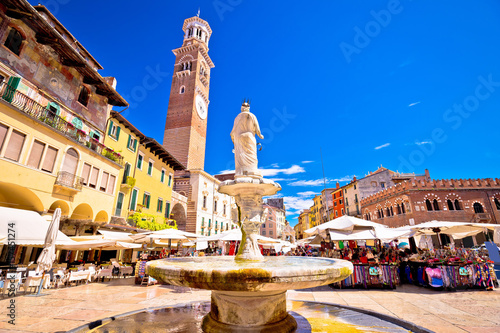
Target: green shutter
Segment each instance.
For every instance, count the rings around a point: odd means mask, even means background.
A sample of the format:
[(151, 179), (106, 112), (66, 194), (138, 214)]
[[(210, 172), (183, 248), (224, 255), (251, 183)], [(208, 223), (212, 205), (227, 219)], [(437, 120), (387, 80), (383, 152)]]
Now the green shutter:
[(166, 212), (167, 218), (170, 218), (170, 202), (167, 202), (166, 205)]
[(127, 148), (131, 148), (131, 138), (132, 138), (130, 134), (129, 135), (127, 144)]
[(135, 210), (136, 203), (137, 197), (137, 191), (135, 188), (132, 192), (132, 197), (129, 209), (131, 210)]
[(150, 201), (151, 197), (152, 196), (148, 195), (147, 200), (147, 206), (148, 210), (150, 207)]
[(143, 198), (143, 206), (146, 206), (146, 193), (144, 193)]
[(111, 120), (110, 123), (108, 130), (108, 135), (111, 136), (112, 134), (113, 123)]
[(165, 172), (166, 171), (162, 170), (161, 175), (161, 182), (163, 183), (164, 182)]
[(117, 126), (116, 135), (116, 140), (120, 139), (119, 138), (120, 132), (120, 128), (121, 130), (120, 126)]
[(13, 99), (15, 92), (20, 82), (21, 78), (19, 77), (10, 77), (8, 83), (7, 82), (8, 87), (5, 90), (4, 94), (2, 98), (8, 102), (11, 103)]
[(134, 142), (133, 149), (135, 153), (137, 146), (137, 139), (135, 139)]

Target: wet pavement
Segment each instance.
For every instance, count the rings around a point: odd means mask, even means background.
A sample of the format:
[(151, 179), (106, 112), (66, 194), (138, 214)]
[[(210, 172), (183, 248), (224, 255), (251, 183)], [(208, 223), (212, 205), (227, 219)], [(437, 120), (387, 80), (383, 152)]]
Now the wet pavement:
[[(12, 299), (6, 298), (0, 300), (0, 332), (63, 332), (100, 319), (138, 310), (187, 304), (193, 302), (210, 302), (210, 291), (163, 285), (147, 286), (135, 285), (133, 278), (111, 280), (113, 281), (44, 291), (44, 296), (37, 297), (21, 296)], [(354, 290), (350, 289), (334, 290), (326, 286), (308, 289), (287, 291), (287, 300), (314, 302), (322, 302), (347, 306), (373, 311), (401, 319), (439, 333), (458, 332), (500, 332), (500, 290), (488, 291), (475, 290), (451, 292), (431, 290), (409, 285), (403, 285), (394, 290)], [(15, 304), (15, 325), (9, 324), (9, 308), (11, 304)]]

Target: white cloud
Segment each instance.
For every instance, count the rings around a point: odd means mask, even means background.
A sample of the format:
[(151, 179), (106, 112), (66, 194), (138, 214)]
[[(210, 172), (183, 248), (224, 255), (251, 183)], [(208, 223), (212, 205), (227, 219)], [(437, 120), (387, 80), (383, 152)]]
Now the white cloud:
[(423, 141), (419, 142), (415, 142), (416, 145), (433, 144), (432, 143), (431, 141)]
[(276, 182), (283, 181), (294, 181), (298, 178), (268, 178), (271, 180)]
[(304, 173), (305, 169), (302, 167), (298, 165), (293, 165), (289, 168), (279, 169), (259, 169), (259, 170), (262, 174), (264, 177), (275, 176), (281, 173), (289, 175), (299, 173)]
[[(324, 182), (324, 179), (308, 180), (299, 180), (288, 183), (288, 185), (293, 186), (319, 186), (324, 185), (325, 181), (328, 185), (328, 183), (337, 182), (348, 182), (352, 180), (352, 176), (348, 175), (340, 178), (333, 178), (335, 179), (327, 178)], [(308, 193), (309, 191), (307, 192), (300, 192), (303, 193)]]
[(279, 164), (278, 163), (274, 163), (270, 166), (274, 168), (279, 168)]
[(417, 105), (421, 103), (421, 101), (417, 101), (417, 102), (412, 103), (407, 106), (410, 107)]
[(386, 143), (384, 144), (376, 147), (373, 149), (377, 150), (387, 147), (391, 144), (390, 143)]
[(315, 196), (317, 193), (313, 191), (306, 191), (304, 192), (300, 192), (296, 194), (303, 197), (308, 197)]
[[(259, 169), (259, 170), (262, 174), (265, 177), (270, 177), (275, 176), (279, 174), (283, 174), (290, 175), (300, 173), (304, 173), (305, 169), (302, 167), (298, 165), (292, 165), (291, 167), (287, 168), (277, 169), (279, 168), (271, 168), (267, 169), (263, 168)], [(221, 174), (228, 174), (233, 173), (236, 171), (234, 170), (223, 170), (218, 173)], [(276, 167), (279, 165), (277, 164), (273, 164), (272, 167)], [(285, 180), (287, 179), (282, 179)]]
[(313, 163), (315, 161), (311, 161), (307, 160), (305, 161), (300, 162), (303, 164)]
[(314, 202), (313, 201), (312, 199), (306, 199), (302, 197), (290, 196), (285, 196), (284, 198), (284, 202), (286, 206), (287, 211), (287, 215), (293, 215), (298, 214), (301, 210), (308, 209), (312, 206)]

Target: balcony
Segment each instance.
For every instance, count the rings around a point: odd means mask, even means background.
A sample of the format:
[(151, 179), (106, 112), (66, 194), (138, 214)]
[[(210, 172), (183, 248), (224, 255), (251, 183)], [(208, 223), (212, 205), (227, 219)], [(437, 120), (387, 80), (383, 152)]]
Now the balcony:
[(128, 175), (120, 185), (120, 190), (124, 192), (128, 192), (130, 189), (130, 188), (134, 187), (136, 183), (136, 179)]
[(94, 139), (89, 137), (85, 132), (77, 128), (72, 124), (68, 122), (51, 110), (35, 101), (17, 90), (13, 88), (4, 82), (0, 86), (0, 93), (1, 99), (10, 104), (14, 107), (23, 112), (32, 118), (37, 120), (51, 127), (56, 131), (67, 137), (105, 157), (110, 160), (120, 165), (123, 165), (123, 157), (109, 148)]
[(83, 182), (84, 179), (68, 172), (60, 171), (57, 176), (54, 186), (54, 192), (62, 194), (66, 194), (70, 196), (73, 196), (82, 190)]

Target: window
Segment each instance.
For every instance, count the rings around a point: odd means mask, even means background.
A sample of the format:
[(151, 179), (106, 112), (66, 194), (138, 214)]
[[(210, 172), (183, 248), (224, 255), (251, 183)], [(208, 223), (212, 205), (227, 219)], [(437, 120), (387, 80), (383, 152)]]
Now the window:
[(397, 209), (397, 213), (399, 216), (402, 212), (401, 211), (401, 205), (399, 204), (398, 203), (396, 207)]
[(342, 199), (339, 199), (339, 205), (343, 204), (342, 203)]
[(462, 210), (462, 209), (458, 200), (459, 199), (455, 199), (454, 203), (456, 211), (457, 210)]
[(89, 187), (93, 188), (95, 189), (96, 187), (99, 173), (99, 169), (94, 167), (93, 166), (90, 176), (89, 183)]
[(0, 124), (0, 151), (2, 150), (3, 144), (5, 140), (7, 134), (8, 129), (10, 128), (2, 124)]
[(203, 228), (204, 224), (204, 217), (202, 217), (201, 221), (201, 225)]
[(21, 153), (24, 143), (26, 135), (19, 132), (15, 130), (14, 129), (11, 133), (10, 139), (5, 152), (4, 157), (12, 160), (18, 162), (20, 158)]
[(342, 207), (341, 211), (341, 215), (344, 215), (344, 209)]
[(127, 182), (127, 177), (129, 176), (130, 172), (131, 165), (129, 163), (125, 163), (124, 170), (123, 178), (122, 180), (122, 184), (126, 184)]
[(141, 170), (142, 170), (142, 165), (144, 157), (143, 155), (139, 154), (138, 157), (137, 164), (137, 168)]
[(272, 223), (269, 223), (269, 226), (267, 227), (272, 228)]
[(160, 212), (161, 213), (163, 209), (163, 199), (159, 198), (157, 204), (157, 212)]
[(108, 135), (116, 140), (120, 139), (119, 138), (120, 131), (120, 127), (112, 121), (110, 121), (110, 123), (108, 131)]
[(346, 206), (350, 205), (348, 203), (348, 198), (346, 197), (344, 202)]
[(354, 186), (354, 190), (356, 190), (356, 183)]
[(164, 183), (165, 177), (165, 169), (162, 169), (161, 172), (161, 176), (160, 178), (162, 179), (160, 179), (162, 183)]
[(181, 86), (179, 93), (182, 94), (186, 93), (185, 92), (185, 86)]
[(217, 200), (215, 200), (214, 203), (214, 212), (217, 213)]
[(113, 194), (114, 190), (114, 188), (116, 180), (116, 176), (112, 175), (110, 175), (109, 180), (107, 193), (109, 194)]
[(143, 198), (143, 203), (142, 203), (145, 208), (149, 209), (150, 205), (150, 203), (151, 195), (149, 193), (145, 192)]
[(207, 199), (206, 201), (207, 197), (205, 196), (203, 196), (203, 208), (207, 209), (206, 208), (206, 203)]
[(42, 171), (45, 171), (51, 173), (53, 172), (54, 167), (58, 151), (56, 148), (49, 146), (48, 147), (45, 154), (44, 160), (42, 166)]
[(40, 166), (41, 161), (43, 152), (45, 148), (45, 144), (36, 140), (35, 140), (32, 147), (28, 160), (27, 165), (34, 168), (38, 169)]
[(89, 178), (91, 169), (91, 165), (84, 163), (83, 170), (82, 168), (82, 173), (81, 177), (83, 178), (83, 185), (88, 185)]
[(480, 203), (476, 202), (473, 206), (475, 214), (476, 213), (484, 213), (484, 211), (483, 207)]
[(170, 218), (170, 207), (171, 205), (169, 201), (167, 201), (165, 205), (165, 217)]
[(88, 104), (90, 94), (88, 88), (84, 86), (81, 86), (80, 93), (79, 92), (78, 102), (84, 106), (87, 106)]
[(494, 198), (494, 202), (497, 210), (500, 210), (500, 201), (496, 198)]
[(390, 207), (390, 212), (391, 216), (394, 216), (393, 206)]
[(169, 174), (168, 182), (168, 186), (171, 187), (172, 183), (172, 174)]
[(334, 204), (335, 208), (337, 206), (337, 202), (335, 200)]
[(133, 211), (137, 210), (136, 209), (136, 205), (137, 201), (138, 190), (134, 188), (132, 191), (131, 202), (130, 200), (130, 205), (129, 209)]
[(376, 187), (377, 186), (377, 182), (376, 181), (372, 181), (371, 183), (372, 187)]
[(266, 235), (266, 231), (264, 230), (262, 231), (262, 235), (266, 236), (264, 235)]
[(338, 217), (338, 211), (335, 211), (335, 216)]
[(105, 172), (103, 172), (101, 179), (100, 191), (105, 192), (106, 192), (107, 184), (108, 183), (109, 173)]
[(438, 202), (435, 198), (433, 201), (433, 207), (435, 211), (439, 211), (440, 209)]
[(22, 43), (24, 39), (23, 38), (20, 32), (13, 28), (12, 27), (7, 38), (4, 44), (7, 48), (15, 54), (19, 56), (20, 54)]
[(78, 153), (75, 149), (71, 148), (67, 150), (64, 160), (63, 167), (62, 165), (61, 171), (66, 172), (72, 175), (75, 175), (76, 173), (77, 168), (79, 160), (79, 155)]
[(452, 201), (448, 199), (447, 201), (448, 209), (451, 210), (449, 211), (454, 210), (454, 206)]
[(381, 188), (385, 188), (385, 182), (381, 182), (381, 184), (380, 182)]
[(147, 173), (148, 175), (152, 176), (153, 166), (153, 161), (150, 160), (148, 164), (148, 168)]
[(209, 219), (208, 222), (208, 227), (211, 228), (211, 219)]
[(226, 204), (224, 204), (223, 207), (223, 214), (226, 215)]
[(127, 144), (127, 148), (132, 151), (135, 152), (137, 147), (137, 139), (135, 139), (129, 134), (128, 142)]
[(431, 200), (426, 199), (426, 205), (427, 211), (432, 211), (433, 209), (432, 205), (430, 201)]
[(271, 236), (273, 235), (273, 231), (271, 229), (269, 232), (270, 237)]
[(121, 216), (121, 212), (123, 205), (124, 197), (124, 193), (121, 193), (121, 191), (118, 195), (116, 208), (115, 212), (115, 216)]

